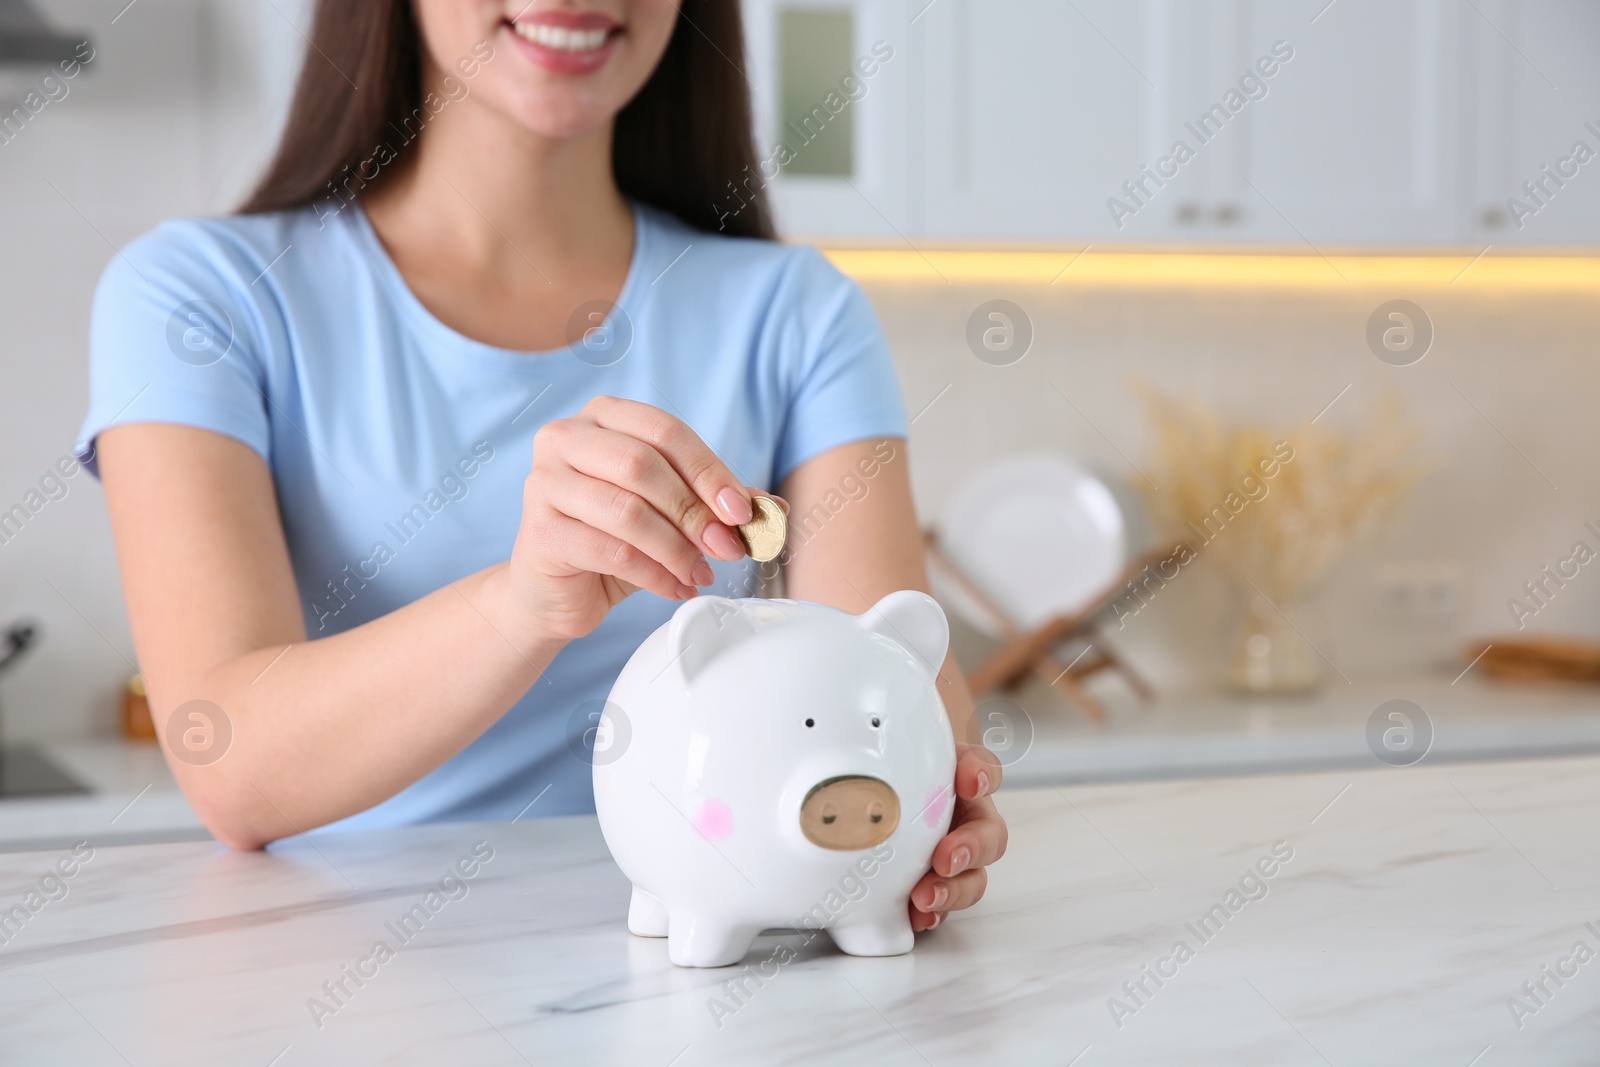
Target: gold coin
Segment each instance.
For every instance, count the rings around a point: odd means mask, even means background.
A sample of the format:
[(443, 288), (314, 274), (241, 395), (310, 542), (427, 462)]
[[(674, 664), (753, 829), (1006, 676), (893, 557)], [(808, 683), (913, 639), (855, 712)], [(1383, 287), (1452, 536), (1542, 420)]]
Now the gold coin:
[(771, 561), (783, 551), (787, 537), (787, 519), (780, 505), (769, 497), (754, 494), (751, 499), (753, 514), (751, 521), (738, 527), (738, 532), (750, 557), (759, 562)]

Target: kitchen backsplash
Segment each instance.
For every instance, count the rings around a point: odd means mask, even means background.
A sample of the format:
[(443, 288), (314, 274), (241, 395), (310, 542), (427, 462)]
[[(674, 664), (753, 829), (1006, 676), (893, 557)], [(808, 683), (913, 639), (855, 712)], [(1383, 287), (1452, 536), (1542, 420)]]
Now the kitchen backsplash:
[[(1600, 633), (1600, 570), (1573, 559), (1579, 540), (1600, 555), (1600, 482), (1592, 458), (1600, 452), (1600, 425), (1593, 408), (1600, 391), (1600, 303), (1593, 292), (1491, 294), (1442, 286), (1402, 292), (1346, 286), (1331, 272), (1322, 290), (1074, 288), (1065, 278), (1051, 286), (873, 283), (868, 286), (895, 353), (912, 425), (912, 475), (924, 521), (934, 520), (961, 479), (990, 459), (1020, 450), (1057, 448), (1092, 456), (1140, 485), (1134, 465), (1147, 463), (1143, 411), (1131, 384), (1140, 381), (1228, 416), (1271, 424), (1290, 440), (1338, 396), (1319, 422), (1354, 428), (1373, 418), (1384, 395), (1397, 395), (1423, 434), (1414, 452), (1430, 461), (1429, 472), (1370, 541), (1350, 553), (1313, 602), (1315, 617), (1295, 619), (1335, 665), (1329, 678), (1454, 664), (1465, 637), (1514, 631)], [(1201, 561), (1135, 617), (1107, 631), (1137, 665), (1168, 690), (1202, 686), (1219, 673), (1238, 610), (1230, 586)], [(1382, 363), (1366, 345), (1367, 320), (1380, 303), (1408, 297), (1425, 310), (1436, 332), (1427, 356), (1409, 367)], [(1015, 365), (995, 366), (977, 359), (966, 343), (967, 318), (982, 302), (1008, 299), (1026, 311), (1034, 333), (1031, 350)], [(1542, 607), (1524, 586), (1543, 582)], [(1511, 611), (1513, 597), (1534, 612)]]

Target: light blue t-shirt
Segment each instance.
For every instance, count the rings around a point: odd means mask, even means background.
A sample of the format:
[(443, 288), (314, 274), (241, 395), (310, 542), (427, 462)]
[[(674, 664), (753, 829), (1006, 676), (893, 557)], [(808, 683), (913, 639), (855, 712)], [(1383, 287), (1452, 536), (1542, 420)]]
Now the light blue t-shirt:
[[(574, 415), (594, 396), (608, 394), (655, 405), (689, 424), (746, 484), (773, 490), (802, 461), (851, 440), (905, 436), (907, 425), (885, 340), (864, 294), (812, 249), (696, 231), (663, 212), (635, 204), (635, 253), (614, 314), (570, 348), (534, 353), (502, 349), (468, 339), (441, 323), (412, 294), (358, 206), (320, 221), (312, 211), (167, 222), (115, 255), (100, 281), (92, 316), (90, 401), (78, 452), (92, 472), (94, 436), (111, 425), (132, 422), (184, 423), (236, 438), (263, 456), (273, 475), (309, 637), (326, 636), (369, 621), (509, 556), (517, 532), (534, 433), (545, 422)], [(334, 826), (367, 828), (431, 821), (512, 818), (549, 787), (527, 817), (593, 811), (591, 770), (581, 737), (626, 659), (676, 606), (643, 590), (622, 601), (593, 633), (568, 645), (524, 698), (463, 752), (391, 799)], [(751, 595), (752, 564), (715, 562), (715, 593)]]

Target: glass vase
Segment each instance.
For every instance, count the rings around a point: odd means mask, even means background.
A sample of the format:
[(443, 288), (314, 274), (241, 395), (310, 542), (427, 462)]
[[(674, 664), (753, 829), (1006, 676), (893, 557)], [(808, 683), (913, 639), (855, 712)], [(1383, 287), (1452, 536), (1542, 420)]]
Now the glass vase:
[(1229, 660), (1227, 679), (1230, 688), (1243, 693), (1281, 695), (1309, 694), (1319, 688), (1323, 679), (1320, 657), (1308, 640), (1271, 602), (1259, 595), (1252, 595), (1246, 605)]

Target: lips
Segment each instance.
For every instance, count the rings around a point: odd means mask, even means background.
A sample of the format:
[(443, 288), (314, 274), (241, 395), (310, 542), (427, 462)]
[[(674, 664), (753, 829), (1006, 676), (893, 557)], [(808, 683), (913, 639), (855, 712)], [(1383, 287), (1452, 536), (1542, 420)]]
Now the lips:
[(553, 73), (580, 74), (592, 72), (602, 66), (609, 57), (623, 28), (613, 18), (598, 12), (551, 9), (525, 12), (509, 23), (508, 27), (521, 51), (540, 67)]

